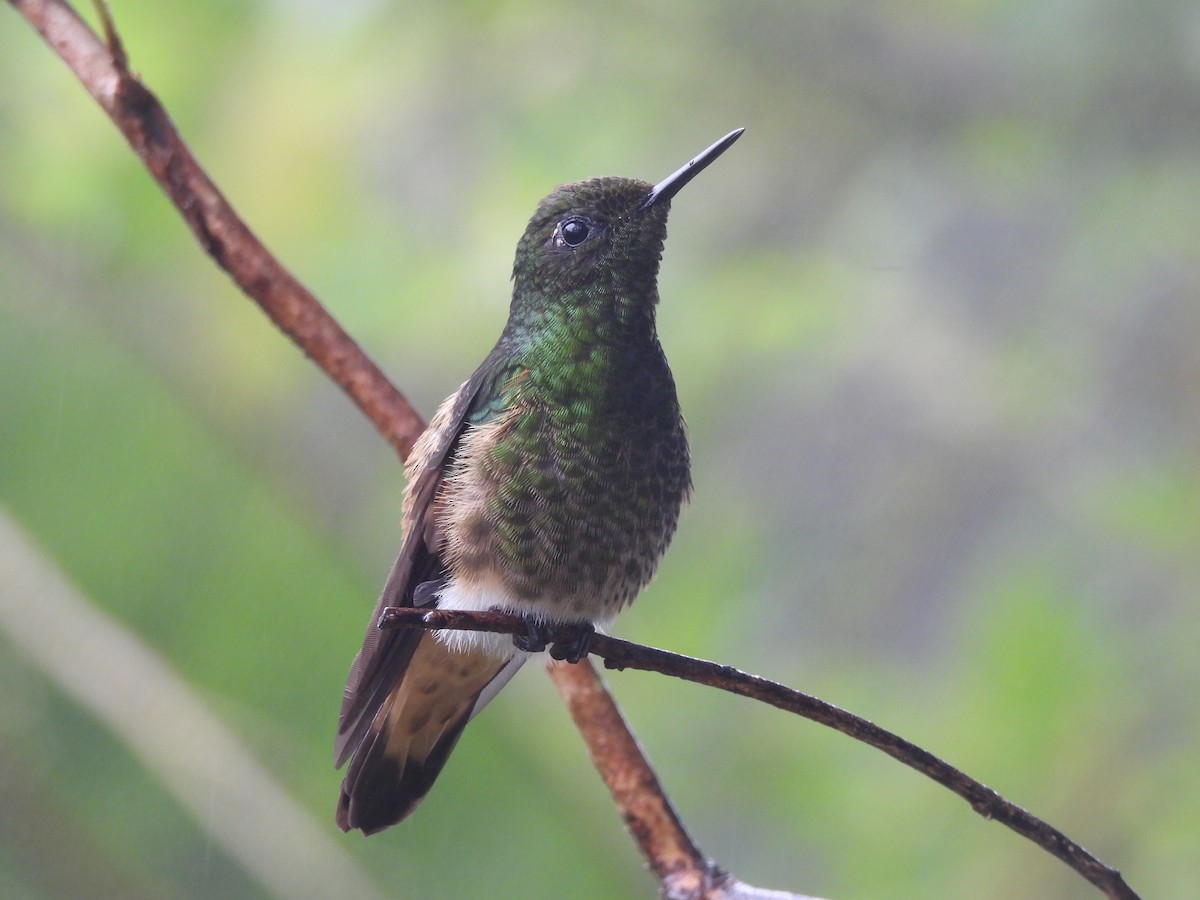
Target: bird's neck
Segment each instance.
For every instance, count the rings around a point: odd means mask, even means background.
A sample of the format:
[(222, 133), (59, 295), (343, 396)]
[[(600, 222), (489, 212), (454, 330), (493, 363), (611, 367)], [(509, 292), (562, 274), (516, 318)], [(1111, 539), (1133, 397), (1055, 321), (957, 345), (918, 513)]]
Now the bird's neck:
[(634, 296), (626, 292), (584, 289), (572, 295), (561, 295), (546, 303), (542, 297), (523, 298), (529, 302), (515, 304), (506, 331), (515, 358), (529, 370), (544, 399), (552, 402), (585, 395), (606, 406), (605, 398), (616, 402), (615, 393), (646, 388), (629, 382), (633, 372), (654, 374), (667, 369), (656, 332), (654, 311), (657, 296)]

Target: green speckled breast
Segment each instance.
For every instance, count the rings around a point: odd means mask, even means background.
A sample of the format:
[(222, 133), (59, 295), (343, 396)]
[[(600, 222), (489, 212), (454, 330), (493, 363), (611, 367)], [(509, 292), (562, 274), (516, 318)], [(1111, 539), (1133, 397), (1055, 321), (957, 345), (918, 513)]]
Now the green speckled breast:
[(604, 342), (589, 347), (586, 364), (565, 369), (534, 350), (501, 388), (501, 412), (464, 433), (446, 488), (445, 529), (450, 572), (467, 580), (500, 581), (509, 604), (555, 611), (565, 617), (601, 617), (614, 614), (648, 583), (674, 532), (682, 503), (690, 490), (688, 447), (672, 378), (656, 338), (621, 348)]

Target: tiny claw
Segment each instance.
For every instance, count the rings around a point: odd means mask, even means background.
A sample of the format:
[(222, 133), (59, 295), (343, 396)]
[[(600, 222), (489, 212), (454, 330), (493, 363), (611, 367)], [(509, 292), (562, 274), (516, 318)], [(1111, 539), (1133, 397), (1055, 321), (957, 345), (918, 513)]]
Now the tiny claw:
[(553, 626), (543, 620), (530, 617), (524, 617), (524, 630), (516, 632), (512, 635), (513, 642), (517, 649), (529, 653), (538, 653), (545, 650), (553, 635)]
[(575, 663), (587, 655), (591, 640), (595, 632), (594, 626), (589, 622), (580, 622), (556, 623), (532, 617), (524, 617), (524, 629), (513, 634), (513, 644), (522, 652), (537, 653), (547, 650), (553, 659)]
[(595, 629), (591, 622), (579, 622), (561, 626), (557, 630), (559, 635), (549, 650), (549, 654), (553, 659), (566, 661), (573, 664), (578, 662), (587, 655)]

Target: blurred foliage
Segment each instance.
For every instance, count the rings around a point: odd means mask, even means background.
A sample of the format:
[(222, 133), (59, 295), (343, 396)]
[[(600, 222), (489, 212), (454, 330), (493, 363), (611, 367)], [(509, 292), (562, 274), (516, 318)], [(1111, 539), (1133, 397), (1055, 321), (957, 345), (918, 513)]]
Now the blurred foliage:
[[(505, 318), (512, 248), (537, 200), (558, 183), (604, 173), (657, 179), (734, 125), (747, 136), (676, 202), (662, 279), (661, 331), (692, 430), (697, 493), (657, 582), (617, 626), (622, 636), (724, 661), (804, 688), (901, 732), (1039, 814), (1114, 865), (1147, 897), (1191, 897), (1200, 878), (1200, 654), (1200, 18), (1193, 4), (1098, 2), (688, 3), (238, 3), (222, 0), (114, 7), (136, 69), (249, 222), (428, 413), (484, 356)], [(654, 890), (550, 686), (530, 669), (471, 727), (437, 787), (412, 822), (366, 841), (335, 832), (331, 742), (344, 675), (398, 540), (399, 465), (359, 416), (211, 265), (100, 112), (30, 29), (9, 10), (0, 40), (0, 503), (94, 604), (159, 652), (384, 893), (402, 897), (646, 897)], [(1092, 897), (1096, 892), (1058, 863), (882, 755), (803, 722), (684, 684), (631, 673), (609, 679), (700, 845), (747, 882), (835, 897)], [(270, 891), (225, 854), (153, 771), (0, 634), (0, 895), (17, 897), (110, 896), (260, 896)]]

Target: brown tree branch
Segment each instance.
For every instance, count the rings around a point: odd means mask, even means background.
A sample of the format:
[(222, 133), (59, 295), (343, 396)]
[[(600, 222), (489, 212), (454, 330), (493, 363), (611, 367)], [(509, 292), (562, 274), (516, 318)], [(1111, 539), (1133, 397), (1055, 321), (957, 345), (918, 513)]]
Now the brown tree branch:
[(342, 388), (403, 459), (424, 427), (423, 419), (308, 290), (278, 262), (241, 219), (189, 151), (158, 99), (128, 69), (125, 53), (104, 7), (99, 6), (109, 44), (104, 43), (64, 0), (9, 0), (67, 65), (111, 119), (187, 223), (202, 248), (294, 343)]
[[(604, 659), (606, 668), (650, 670), (760, 701), (819, 723), (876, 748), (925, 775), (965, 799), (980, 816), (1000, 822), (1056, 856), (1114, 900), (1136, 900), (1137, 895), (1126, 885), (1118, 870), (1109, 867), (1058, 830), (931, 753), (857, 715), (786, 686), (724, 665), (638, 644), (598, 633), (593, 635), (587, 652)], [(516, 633), (528, 627), (523, 617), (499, 612), (471, 612), (409, 608), (384, 609), (378, 626)], [(562, 640), (572, 637), (570, 626), (562, 628)], [(629, 815), (616, 790), (610, 785), (621, 809)], [(573, 667), (563, 666), (551, 671), (568, 671)]]
[[(126, 55), (102, 1), (97, 3), (107, 40), (101, 41), (64, 0), (8, 0), (65, 63), (112, 120), (187, 223), (203, 249), (295, 344), (340, 386), (403, 459), (424, 426), (421, 417), (322, 306), (271, 254), (247, 227), (193, 157), (157, 98), (129, 70)], [(711, 900), (796, 897), (742, 885), (705, 857), (686, 834), (649, 765), (591, 664), (552, 668), (552, 674), (639, 846), (660, 880), (663, 897)], [(1068, 863), (1112, 898), (1137, 899), (1119, 876), (1066, 837), (927, 752), (853, 715), (779, 685), (726, 667), (598, 635), (591, 646), (613, 668), (639, 668), (662, 672), (750, 696), (826, 724), (886, 751), (965, 797), (979, 813), (1004, 822)], [(410, 609), (390, 612), (386, 624), (423, 627), (512, 632), (522, 621), (514, 617)]]
[(576, 664), (549, 665), (548, 670), (588, 748), (591, 759), (604, 780), (621, 815), (660, 883), (660, 897), (668, 900), (817, 900), (799, 895), (756, 888), (740, 882), (701, 852), (684, 828), (641, 748), (591, 662), (585, 659)]

